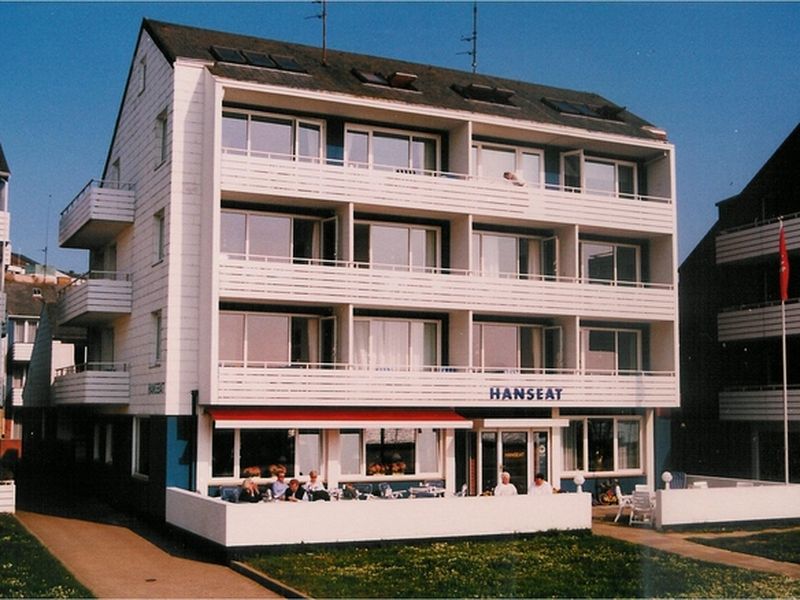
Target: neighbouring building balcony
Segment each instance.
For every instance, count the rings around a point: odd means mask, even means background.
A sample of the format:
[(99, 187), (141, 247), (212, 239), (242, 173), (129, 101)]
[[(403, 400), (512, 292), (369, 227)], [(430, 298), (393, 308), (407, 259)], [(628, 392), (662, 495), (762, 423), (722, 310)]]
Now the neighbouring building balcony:
[(566, 370), (486, 369), (444, 366), (424, 367), (416, 369), (370, 368), (341, 364), (301, 364), (283, 365), (259, 363), (247, 366), (223, 362), (220, 367), (215, 405), (255, 406), (308, 404), (313, 405), (414, 406), (481, 407), (495, 406), (612, 408), (675, 407), (679, 405), (678, 379), (675, 373), (658, 371), (621, 373), (601, 372), (583, 373), (577, 370)]
[[(721, 420), (740, 421), (783, 421), (784, 415), (783, 386), (779, 385), (746, 387), (721, 391), (719, 397), (719, 416)], [(788, 419), (794, 421), (800, 421), (800, 386), (788, 386), (787, 392), (788, 404)]]
[(0, 242), (6, 242), (10, 240), (10, 213), (7, 211), (0, 211)]
[(127, 405), (130, 400), (130, 375), (128, 370), (127, 363), (103, 362), (93, 362), (57, 370), (52, 389), (52, 400), (55, 405)]
[(462, 174), (406, 169), (381, 170), (346, 166), (331, 160), (324, 162), (286, 160), (274, 155), (265, 157), (223, 151), (221, 158), (221, 188), (223, 192), (262, 196), (278, 199), (316, 200), (326, 202), (352, 202), (364, 206), (387, 207), (418, 211), (431, 211), (487, 217), (505, 217), (642, 232), (673, 234), (675, 211), (671, 199), (641, 195), (625, 197), (572, 189), (565, 190), (557, 186), (522, 185), (514, 181), (476, 178)]
[[(737, 340), (758, 339), (777, 337), (782, 336), (782, 322), (780, 301), (771, 303), (745, 306), (720, 313), (717, 318), (718, 326), (718, 340), (721, 342)], [(785, 306), (787, 335), (800, 335), (800, 299), (788, 300)]]
[[(722, 231), (716, 235), (716, 263), (720, 264), (767, 256), (774, 255), (777, 271), (779, 244), (779, 235), (780, 223), (779, 219), (772, 219)], [(784, 233), (788, 250), (800, 249), (800, 212), (783, 217)]]
[(74, 280), (59, 292), (58, 304), (59, 324), (82, 326), (89, 324), (103, 324), (123, 315), (130, 314), (132, 303), (132, 283), (129, 274), (104, 271), (92, 271)]
[(120, 232), (134, 222), (135, 196), (133, 184), (108, 181), (91, 180), (61, 213), (59, 228), (59, 245), (68, 248), (92, 248), (104, 246), (114, 239)]
[(16, 407), (23, 407), (23, 388), (16, 387), (9, 390), (7, 398), (10, 405)]
[(25, 342), (14, 342), (9, 349), (9, 357), (12, 362), (30, 362), (34, 344)]
[(571, 278), (532, 276), (528, 278), (486, 276), (463, 270), (419, 270), (379, 265), (362, 268), (364, 264), (341, 261), (293, 261), (284, 257), (248, 257), (236, 255), (225, 255), (220, 258), (219, 296), (228, 301), (255, 301), (335, 303), (355, 303), (361, 307), (445, 310), (471, 310), (491, 312), (533, 313), (543, 315), (577, 315), (588, 318), (616, 318), (673, 321), (676, 317), (676, 301), (673, 286), (662, 284), (603, 285), (599, 282), (585, 282)]

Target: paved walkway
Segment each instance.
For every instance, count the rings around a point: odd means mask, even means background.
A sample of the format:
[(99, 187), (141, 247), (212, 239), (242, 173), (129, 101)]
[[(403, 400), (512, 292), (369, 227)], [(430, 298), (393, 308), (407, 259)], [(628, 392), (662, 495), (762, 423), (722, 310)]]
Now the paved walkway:
[(83, 585), (99, 598), (276, 598), (281, 597), (253, 581), (201, 555), (190, 545), (184, 545), (138, 519), (117, 512), (105, 505), (89, 501), (89, 506), (66, 506), (60, 501), (57, 506), (22, 507), (16, 514), (21, 523), (47, 547)]
[[(694, 532), (660, 532), (645, 526), (627, 524), (627, 513), (616, 523), (612, 522), (618, 507), (594, 507), (593, 512), (592, 533), (651, 547), (695, 559), (791, 577), (800, 580), (800, 564), (777, 561), (748, 554), (739, 553), (693, 542), (686, 539), (692, 537), (720, 537), (741, 534), (721, 533), (714, 534)], [(759, 532), (745, 532), (750, 536)]]

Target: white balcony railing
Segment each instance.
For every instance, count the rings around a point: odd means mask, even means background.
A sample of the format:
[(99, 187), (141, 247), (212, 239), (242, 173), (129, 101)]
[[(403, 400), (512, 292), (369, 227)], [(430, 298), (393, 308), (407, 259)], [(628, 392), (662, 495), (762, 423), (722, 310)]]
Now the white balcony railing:
[(52, 398), (54, 403), (58, 405), (121, 405), (128, 404), (130, 400), (130, 376), (126, 363), (104, 362), (93, 362), (57, 370), (52, 389)]
[(672, 286), (660, 284), (609, 285), (605, 282), (583, 282), (577, 279), (533, 276), (529, 278), (486, 276), (469, 271), (451, 270), (438, 272), (424, 269), (417, 270), (380, 265), (358, 268), (364, 264), (340, 261), (305, 261), (299, 264), (283, 257), (249, 257), (224, 254), (220, 259), (219, 295), (225, 300), (258, 301), (268, 300), (275, 301), (338, 303), (356, 303), (361, 307), (404, 308), (439, 310), (472, 310), (513, 313), (523, 312), (544, 315), (575, 315), (587, 318), (610, 318), (630, 320), (674, 320), (676, 315), (676, 299)]
[(58, 303), (59, 324), (84, 325), (91, 323), (104, 323), (126, 314), (130, 314), (132, 305), (132, 283), (129, 274), (104, 271), (92, 271), (74, 280), (59, 292)]
[(636, 372), (628, 374), (584, 374), (574, 370), (560, 370), (554, 373), (532, 372), (516, 369), (501, 372), (461, 367), (430, 367), (417, 370), (369, 369), (348, 365), (325, 365), (317, 364), (284, 366), (270, 365), (246, 366), (223, 362), (220, 366), (216, 405), (262, 406), (267, 405), (338, 405), (343, 404), (369, 406), (437, 406), (474, 407), (497, 406), (609, 408), (677, 407), (680, 402), (675, 372)]
[[(780, 219), (769, 219), (740, 227), (721, 231), (716, 235), (716, 264), (739, 261), (764, 256), (774, 255), (777, 272), (778, 256)], [(788, 250), (800, 249), (800, 213), (784, 216), (784, 233)]]
[(23, 388), (15, 387), (9, 391), (8, 396), (11, 405), (15, 407), (23, 407)]
[[(784, 417), (783, 388), (779, 385), (770, 386), (748, 387), (737, 389), (725, 390), (719, 393), (719, 416), (721, 420), (746, 421), (782, 421)], [(800, 386), (790, 386), (787, 391), (788, 416), (791, 421), (800, 421)]]
[(9, 357), (12, 362), (30, 362), (34, 344), (26, 342), (14, 342), (9, 349)]
[(97, 180), (91, 180), (61, 213), (59, 228), (59, 245), (63, 247), (82, 248), (92, 248), (106, 245), (123, 229), (134, 221), (135, 195), (132, 184)]
[(460, 174), (399, 169), (361, 168), (335, 162), (295, 161), (279, 155), (252, 155), (223, 151), (221, 159), (221, 187), (224, 192), (256, 194), (278, 198), (290, 198), (359, 204), (363, 207), (376, 206), (492, 217), (526, 219), (555, 223), (586, 225), (629, 231), (672, 234), (674, 229), (674, 206), (670, 199), (645, 196), (625, 197), (587, 191), (568, 191), (555, 187), (519, 184), (507, 180), (481, 179)]
[[(771, 303), (747, 306), (743, 306), (736, 309), (730, 309), (718, 314), (717, 318), (718, 328), (718, 340), (722, 342), (735, 340), (758, 339), (777, 337), (782, 336), (782, 322), (780, 301)], [(786, 335), (800, 335), (800, 300), (792, 299), (786, 303)]]

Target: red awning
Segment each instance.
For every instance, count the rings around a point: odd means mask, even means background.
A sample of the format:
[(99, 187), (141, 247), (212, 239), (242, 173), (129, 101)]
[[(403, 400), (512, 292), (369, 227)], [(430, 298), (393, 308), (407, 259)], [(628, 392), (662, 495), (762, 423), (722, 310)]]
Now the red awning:
[(300, 428), (319, 429), (366, 428), (442, 428), (471, 429), (473, 423), (449, 409), (383, 408), (330, 408), (326, 407), (308, 408), (215, 408), (205, 409), (214, 421), (216, 428), (285, 429), (295, 429)]

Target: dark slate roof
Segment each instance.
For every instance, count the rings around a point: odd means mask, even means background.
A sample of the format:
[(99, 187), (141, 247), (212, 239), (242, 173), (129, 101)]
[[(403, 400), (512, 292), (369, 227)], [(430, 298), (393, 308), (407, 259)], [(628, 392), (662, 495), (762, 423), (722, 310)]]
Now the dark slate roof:
[(3, 152), (2, 146), (0, 143), (0, 173), (5, 174), (10, 174), (10, 170)]
[(9, 316), (39, 316), (42, 310), (42, 301), (34, 297), (34, 287), (40, 291), (42, 299), (47, 304), (55, 303), (57, 299), (57, 294), (59, 287), (51, 283), (24, 281), (17, 281), (7, 279), (5, 283), (5, 289), (7, 297), (7, 311)]
[[(243, 81), (284, 86), (298, 89), (340, 93), (360, 97), (379, 98), (407, 104), (517, 118), (541, 123), (575, 127), (587, 130), (650, 139), (663, 139), (664, 136), (641, 129), (652, 124), (623, 109), (619, 121), (566, 115), (542, 102), (543, 97), (594, 105), (616, 105), (597, 94), (564, 89), (386, 58), (328, 50), (326, 67), (322, 65), (322, 50), (315, 47), (190, 27), (145, 19), (142, 25), (171, 64), (179, 57), (204, 60), (216, 63), (209, 69), (214, 75)], [(308, 73), (303, 74), (216, 61), (210, 50), (211, 45), (293, 57)], [(452, 89), (453, 85), (467, 86), (471, 83), (513, 90), (512, 106), (468, 100)], [(353, 68), (386, 76), (396, 72), (407, 72), (418, 76), (413, 87), (418, 91), (409, 91), (362, 83), (352, 72)]]

